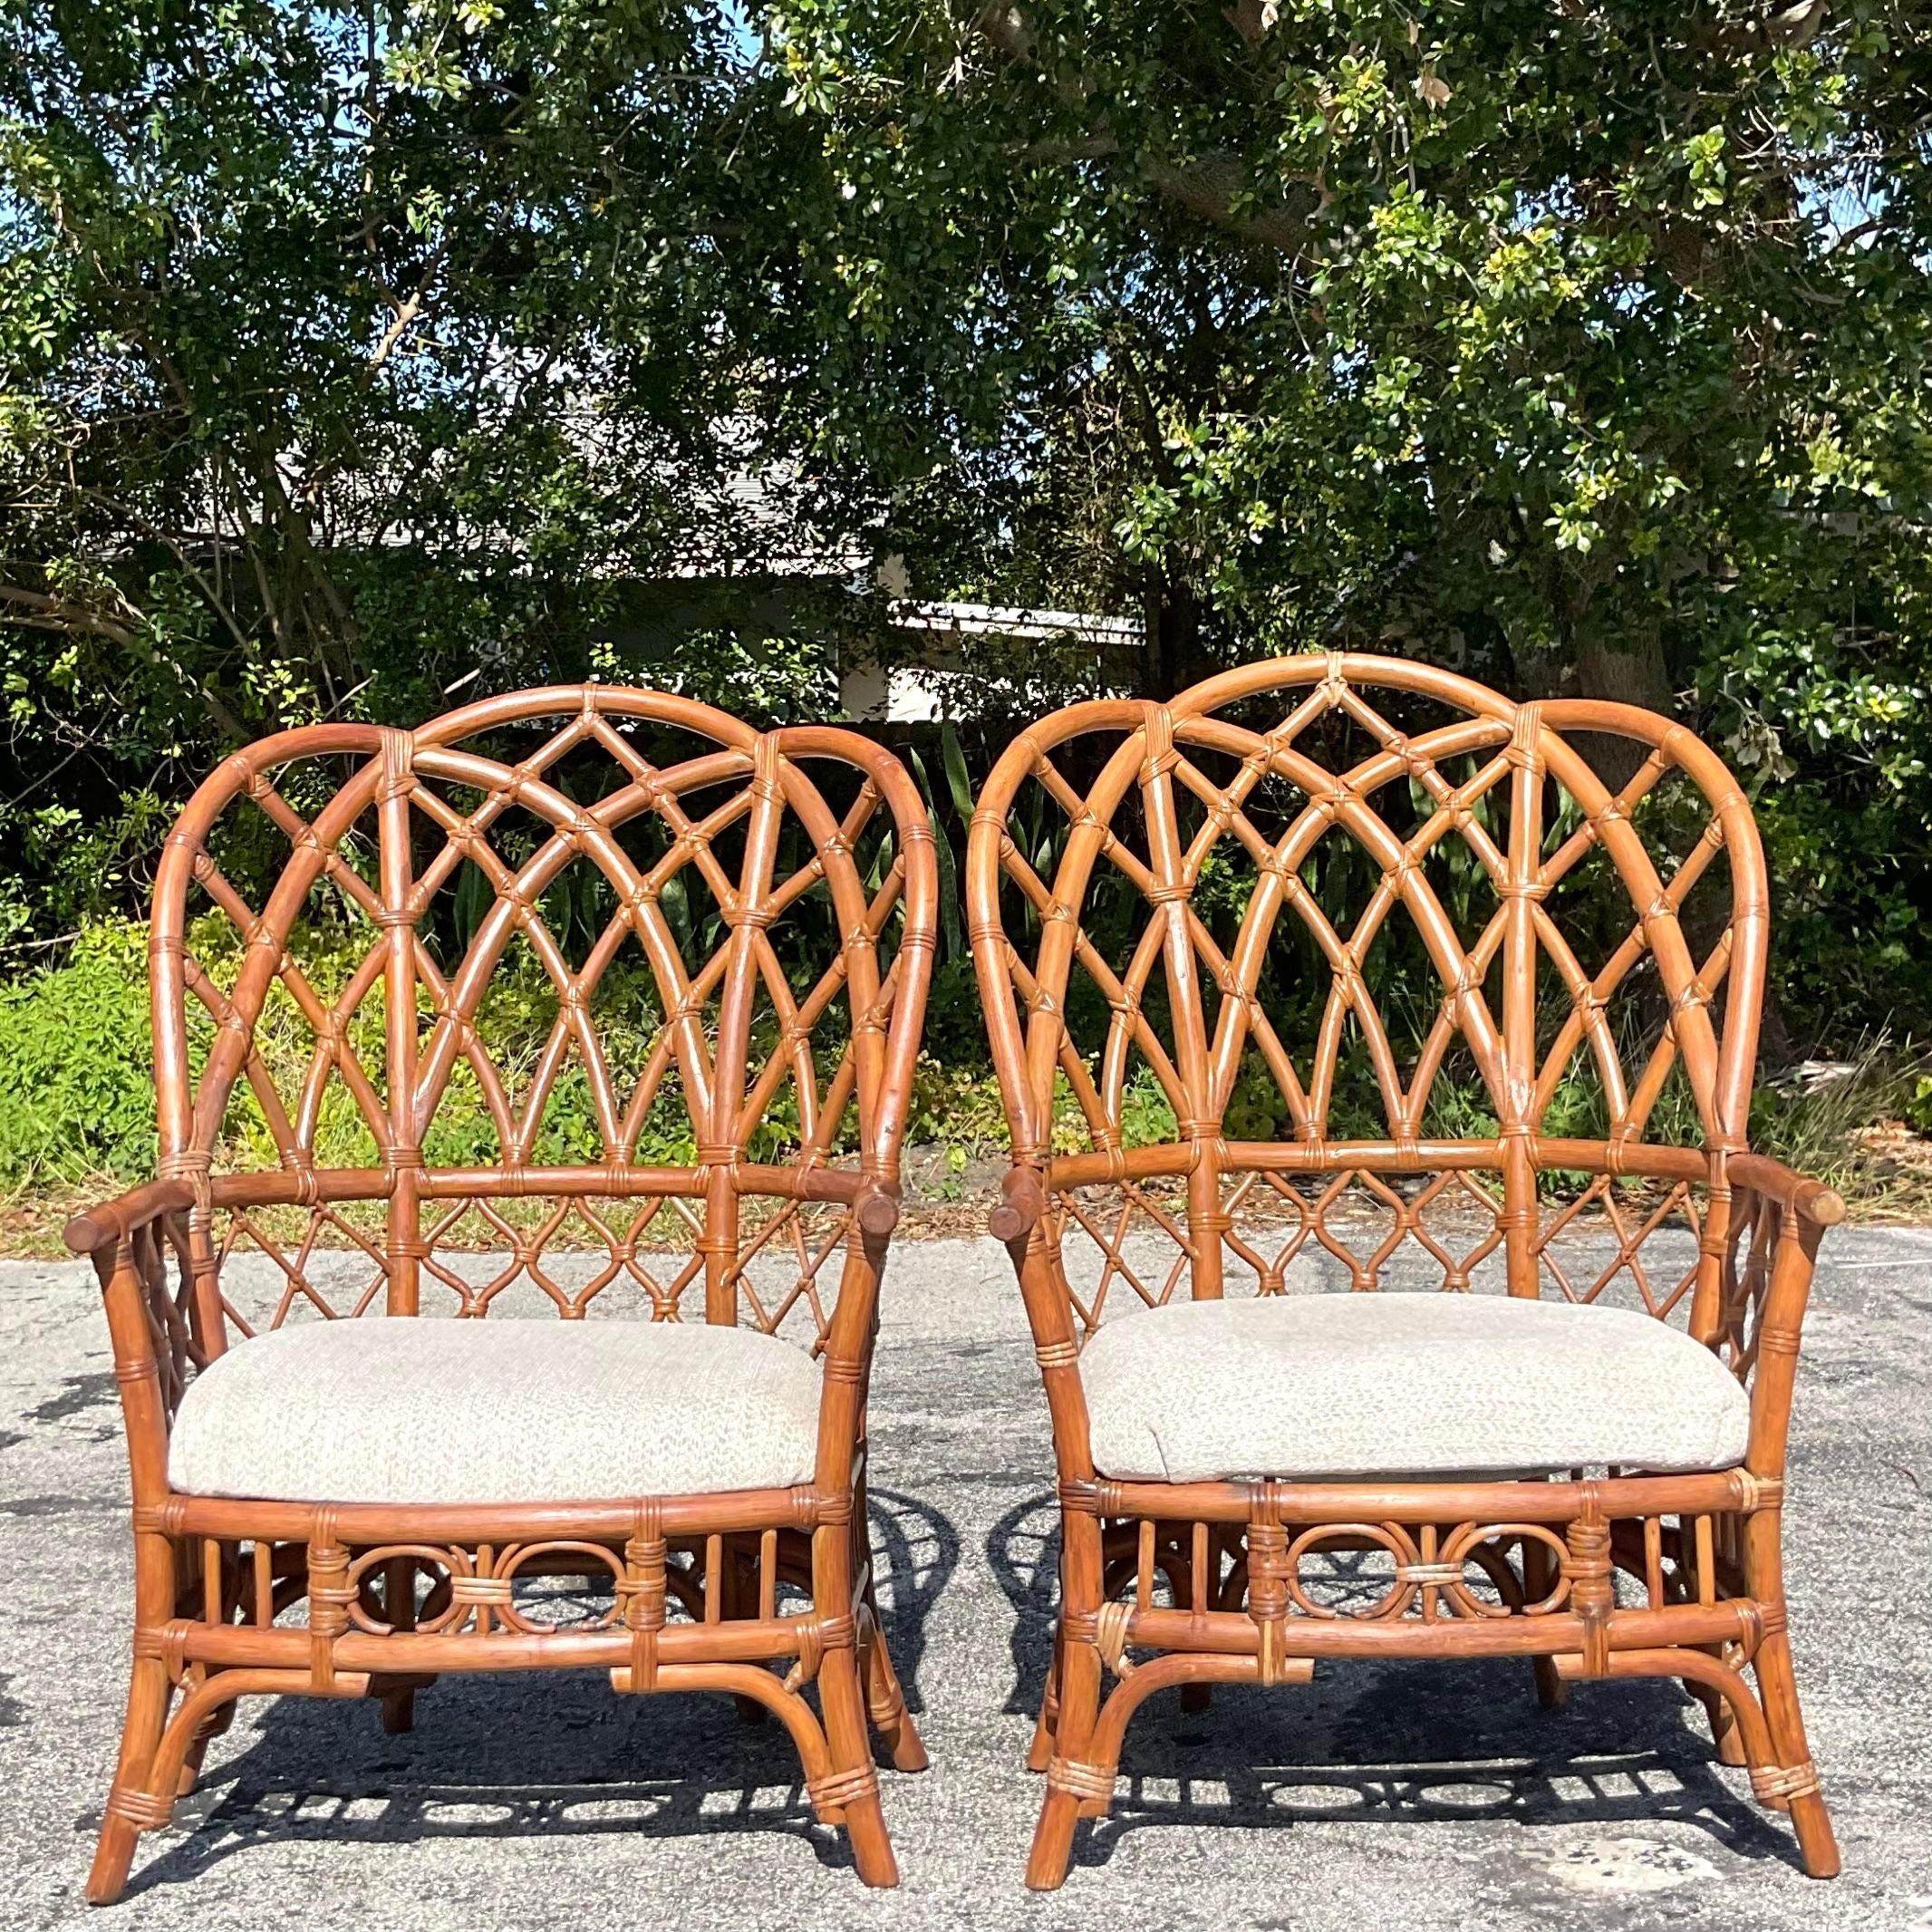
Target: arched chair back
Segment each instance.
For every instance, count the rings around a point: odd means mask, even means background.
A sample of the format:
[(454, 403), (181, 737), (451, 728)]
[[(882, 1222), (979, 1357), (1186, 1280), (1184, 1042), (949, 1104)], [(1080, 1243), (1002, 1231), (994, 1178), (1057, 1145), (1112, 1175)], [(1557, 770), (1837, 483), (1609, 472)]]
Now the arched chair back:
[[(1705, 1198), (1746, 1139), (1767, 938), (1765, 863), (1744, 792), (1691, 732), (1629, 706), (1570, 700), (1520, 704), (1468, 679), (1404, 660), (1335, 653), (1245, 665), (1166, 702), (1096, 701), (1055, 712), (1010, 743), (983, 792), (972, 827), (967, 876), (975, 958), (1016, 1156), (1039, 1176), (1080, 1333), (1091, 1331), (1116, 1291), (1150, 1301), (1282, 1289), (1298, 1261), (1356, 1289), (1374, 1288), (1407, 1241), (1427, 1250), (1452, 1290), (1505, 1265), (1511, 1292), (1628, 1297), (1659, 1316), (1688, 1303), (1697, 1264), (1657, 1276), (1641, 1251), (1658, 1225), (1687, 1222), (1714, 1266), (1724, 1237)], [(1550, 1238), (1593, 1207), (1607, 1218), (1599, 1264), (1579, 1274)], [(1611, 744), (1621, 782), (1607, 783), (1593, 762)], [(1556, 1197), (1544, 1176), (1577, 1175)]]
[(857, 1226), (889, 1229), (933, 945), (936, 879), (929, 816), (896, 759), (855, 733), (824, 726), (758, 731), (715, 709), (660, 692), (592, 684), (497, 696), (408, 730), (342, 723), (288, 731), (237, 752), (198, 791), (168, 839), (157, 882), (150, 945), (161, 1175), (198, 1191), (190, 1232), (195, 1350), (306, 1315), (550, 1308), (569, 1319), (625, 1300), (652, 1318), (747, 1322), (825, 1342), (841, 1254)]

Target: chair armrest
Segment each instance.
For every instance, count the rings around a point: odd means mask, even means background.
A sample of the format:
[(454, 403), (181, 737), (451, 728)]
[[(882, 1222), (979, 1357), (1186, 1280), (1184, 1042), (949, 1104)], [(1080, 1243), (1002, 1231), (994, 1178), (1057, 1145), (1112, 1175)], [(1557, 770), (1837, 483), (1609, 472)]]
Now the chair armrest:
[(166, 1215), (184, 1211), (193, 1205), (194, 1193), (188, 1183), (179, 1180), (163, 1180), (145, 1183), (73, 1216), (66, 1224), (63, 1236), (69, 1250), (76, 1255), (96, 1255), (119, 1244), (140, 1229)]
[(1773, 1158), (1755, 1154), (1734, 1154), (1725, 1164), (1728, 1175), (1739, 1184), (1773, 1200), (1785, 1211), (1821, 1230), (1840, 1224), (1846, 1218), (1847, 1207), (1842, 1196), (1826, 1185), (1800, 1175)]
[(1046, 1209), (1046, 1195), (1038, 1173), (1033, 1168), (1015, 1165), (1002, 1178), (1000, 1201), (990, 1210), (988, 1225), (992, 1235), (1009, 1245), (1027, 1239)]

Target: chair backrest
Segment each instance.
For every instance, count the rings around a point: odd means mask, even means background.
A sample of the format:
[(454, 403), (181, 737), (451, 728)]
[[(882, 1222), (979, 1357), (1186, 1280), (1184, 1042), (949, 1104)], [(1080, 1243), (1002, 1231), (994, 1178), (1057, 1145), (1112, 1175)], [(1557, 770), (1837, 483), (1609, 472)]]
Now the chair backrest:
[[(574, 1318), (614, 1283), (640, 1290), (652, 1316), (778, 1325), (798, 1308), (826, 1334), (817, 1276), (858, 1215), (889, 1219), (934, 945), (936, 876), (929, 815), (897, 760), (857, 734), (825, 726), (759, 731), (702, 704), (653, 691), (594, 684), (505, 694), (407, 730), (345, 724), (294, 729), (237, 752), (198, 791), (168, 840), (157, 881), (150, 945), (162, 1175), (203, 1183), (238, 1138), (280, 1163), (273, 1176), (224, 1181), (225, 1224), (212, 1231), (229, 1316), (246, 1332), (299, 1311), (414, 1313), (440, 1288), (476, 1315), (517, 1286)], [(247, 1248), (260, 1249), (274, 1304), (251, 1319), (237, 1308), (227, 1264)], [(525, 1043), (512, 1065), (497, 1050), (507, 1034)]]
[[(1745, 1145), (1769, 924), (1764, 861), (1745, 795), (1717, 758), (1688, 730), (1632, 707), (1573, 700), (1519, 704), (1467, 679), (1405, 660), (1331, 653), (1252, 664), (1204, 681), (1168, 703), (1100, 700), (1055, 712), (1010, 743), (983, 790), (969, 845), (968, 893), (975, 958), (1013, 1145), (1021, 1161), (1052, 1167), (1064, 1203), (1107, 1256), (1098, 1292), (1125, 1273), (1145, 1299), (1163, 1299), (1183, 1271), (1195, 1295), (1219, 1294), (1231, 1251), (1273, 1290), (1285, 1267), (1231, 1232), (1241, 1203), (1280, 1210), (1368, 1288), (1404, 1237), (1429, 1241), (1428, 1208), (1491, 1204), (1471, 1174), (1494, 1175), (1502, 1195), (1480, 1253), (1440, 1257), (1454, 1287), (1499, 1242), (1512, 1246), (1515, 1292), (1554, 1262), (1537, 1219), (1537, 1174), (1556, 1166), (1596, 1174), (1585, 1195), (1616, 1208), (1610, 1175), (1685, 1167), (1645, 1150), (1669, 1142), (1724, 1154)], [(1122, 1186), (1145, 1231), (1166, 1220), (1174, 1274), (1143, 1282), (1125, 1245), (1066, 1192), (1089, 1182)], [(1142, 1183), (1186, 1176), (1186, 1228)], [(1348, 1206), (1374, 1208), (1389, 1237), (1337, 1236)]]

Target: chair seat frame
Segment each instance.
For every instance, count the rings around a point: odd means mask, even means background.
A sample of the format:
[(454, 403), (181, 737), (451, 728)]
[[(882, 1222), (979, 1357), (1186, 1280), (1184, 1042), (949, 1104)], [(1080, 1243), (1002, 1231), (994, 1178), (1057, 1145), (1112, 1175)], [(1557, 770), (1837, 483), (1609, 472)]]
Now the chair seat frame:
[[(878, 1791), (874, 1735), (897, 1770), (924, 1769), (927, 1761), (883, 1637), (866, 1528), (865, 1401), (888, 1239), (899, 1216), (898, 1159), (936, 932), (936, 869), (929, 818), (899, 764), (878, 746), (831, 727), (757, 732), (723, 714), (670, 695), (604, 686), (556, 688), (485, 700), (411, 732), (327, 726), (266, 740), (237, 757), (199, 792), (180, 820), (158, 880), (152, 951), (162, 1177), (72, 1221), (69, 1247), (93, 1259), (101, 1280), (129, 1443), (135, 1559), (133, 1659), (122, 1739), (86, 1895), (105, 1904), (122, 1893), (140, 1834), (164, 1825), (244, 1695), (374, 1698), (387, 1730), (412, 1725), (415, 1695), (447, 1672), (600, 1669), (616, 1692), (730, 1694), (748, 1718), (769, 1713), (784, 1725), (803, 1768), (806, 1796), (820, 1822), (844, 1829), (859, 1878), (873, 1887), (896, 1883), (897, 1871)], [(823, 1206), (844, 1231), (826, 1243), (839, 1290), (815, 1344), (823, 1375), (815, 1473), (795, 1487), (518, 1504), (318, 1503), (180, 1493), (167, 1478), (170, 1422), (192, 1375), (230, 1346), (246, 1346), (226, 1297), (217, 1230), (268, 1210), (310, 1214), (318, 1224), (357, 1203), (382, 1208), (383, 1302), (362, 1319), (413, 1319), (440, 1211), (479, 1197), (690, 1203), (705, 1320), (739, 1319), (739, 1279), (758, 1234), (740, 1226), (739, 1203), (781, 1213)], [(407, 997), (389, 1010), (417, 1006), (411, 977), (433, 975), (414, 933), (424, 899), (406, 865), (411, 772), (436, 768), (438, 752), (478, 734), (560, 714), (565, 722), (542, 755), (512, 768), (467, 753), (443, 753), (493, 805), (469, 818), (470, 850), (507, 800), (536, 798), (556, 828), (548, 847), (512, 877), (495, 875), (526, 931), (541, 923), (531, 908), (546, 878), (573, 855), (591, 855), (618, 887), (620, 911), (594, 962), (635, 932), (649, 950), (656, 877), (641, 879), (605, 835), (627, 810), (657, 809), (680, 831), (663, 870), (695, 862), (728, 814), (692, 824), (676, 804), (692, 786), (742, 780), (751, 793), (742, 875), (719, 884), (729, 933), (710, 970), (680, 981), (673, 966), (665, 1009), (675, 1030), (722, 988), (715, 1036), (693, 1026), (678, 1042), (710, 1104), (694, 1107), (700, 1161), (694, 1168), (634, 1164), (625, 1145), (584, 1167), (530, 1163), (522, 1144), (491, 1169), (436, 1167), (420, 1153), (434, 1099), (422, 1105), (417, 1029), (390, 1026), (390, 1125), (373, 1169), (314, 1165), (311, 1108), (277, 1118), (283, 1172), (211, 1174), (209, 1154), (237, 1070), (260, 1072), (248, 1038), (261, 988), (227, 996), (200, 985), (184, 950), (182, 905), (188, 879), (212, 884), (267, 969), (309, 994), (284, 951), (295, 890), (256, 920), (224, 886), (208, 855), (208, 833), (239, 795), (264, 801), (296, 850), (349, 886), (378, 930), (374, 967)], [(845, 937), (838, 962), (789, 1016), (784, 1039), (796, 1052), (834, 983), (850, 984), (853, 1034), (799, 1157), (788, 1165), (746, 1158), (775, 1082), (754, 1077), (746, 1090), (749, 990), (768, 952), (763, 934), (799, 883), (774, 887), (774, 826), (783, 805), (806, 823), (816, 855), (807, 867), (831, 885)], [(570, 745), (596, 740), (632, 769), (631, 792), (588, 812), (545, 787), (547, 766)], [(277, 769), (318, 750), (368, 760), (312, 826), (294, 817), (271, 782)], [(601, 1618), (554, 1625), (517, 1598), (517, 1585), (554, 1578), (584, 1578), (612, 1606)], [(694, 731), (722, 749), (685, 767), (648, 768), (613, 723), (638, 720)], [(346, 826), (372, 799), (383, 816), (382, 877), (358, 883), (336, 857)], [(180, 1000), (183, 980), (203, 994), (222, 1029), (198, 1088), (191, 1087)], [(438, 1023), (472, 1040), (486, 974), (431, 985)], [(895, 855), (869, 898), (852, 863), (852, 841), (882, 807)], [(836, 820), (801, 772), (807, 757), (855, 767), (858, 803)], [(862, 1154), (855, 1169), (827, 1157), (847, 1100), (856, 1100)], [(577, 1026), (594, 974), (560, 978), (562, 1028)], [(902, 915), (892, 972), (881, 978), (872, 952), (888, 917)], [(635, 1228), (613, 1242), (612, 1273), (634, 1254)]]
[[(1521, 707), (1468, 681), (1407, 662), (1334, 654), (1242, 667), (1160, 705), (1105, 702), (1068, 708), (1021, 733), (994, 769), (974, 818), (967, 873), (973, 948), (1016, 1154), (990, 1222), (1015, 1264), (1052, 1421), (1061, 1525), (1060, 1595), (1050, 1672), (1027, 1763), (1046, 1782), (1026, 1882), (1048, 1890), (1065, 1880), (1078, 1820), (1109, 1813), (1128, 1721), (1151, 1693), (1174, 1685), (1198, 1709), (1215, 1683), (1304, 1683), (1325, 1659), (1524, 1657), (1547, 1705), (1579, 1680), (1676, 1676), (1706, 1710), (1722, 1762), (1747, 1766), (1758, 1801), (1791, 1816), (1807, 1871), (1831, 1877), (1840, 1859), (1805, 1734), (1792, 1665), (1781, 1552), (1786, 1444), (1800, 1333), (1821, 1235), (1845, 1214), (1838, 1195), (1744, 1146), (1767, 914), (1762, 854), (1743, 794), (1715, 756), (1678, 726), (1628, 707), (1578, 701)], [(1079, 1353), (1097, 1315), (1070, 1292), (1062, 1240), (1083, 1228), (1109, 1250), (1077, 1193), (1101, 1184), (1166, 1222), (1182, 1253), (1174, 1272), (1196, 1299), (1222, 1296), (1224, 1250), (1260, 1262), (1228, 1206), (1274, 1178), (1319, 1187), (1302, 1225), (1369, 1290), (1401, 1237), (1415, 1234), (1463, 1289), (1468, 1270), (1420, 1232), (1418, 1203), (1467, 1175), (1493, 1195), (1494, 1230), (1476, 1251), (1501, 1255), (1510, 1294), (1532, 1296), (1572, 1208), (1544, 1215), (1539, 1186), (1551, 1171), (1587, 1175), (1589, 1198), (1615, 1181), (1648, 1179), (1667, 1206), (1701, 1195), (1695, 1267), (1681, 1286), (1694, 1338), (1721, 1350), (1749, 1386), (1749, 1446), (1740, 1467), (1673, 1476), (1616, 1471), (1512, 1481), (1116, 1481), (1095, 1467)], [(1473, 961), (1504, 958), (1504, 1018), (1487, 1033), (1499, 1132), (1492, 1139), (1426, 1139), (1408, 1109), (1386, 1140), (1328, 1139), (1318, 1107), (1297, 1113), (1303, 1137), (1283, 1143), (1230, 1140), (1221, 1122), (1245, 1025), (1265, 1027), (1254, 998), (1259, 944), (1220, 952), (1188, 909), (1202, 853), (1240, 821), (1249, 773), (1289, 776), (1310, 802), (1280, 845), (1243, 836), (1286, 900), (1303, 845), (1338, 822), (1375, 849), (1370, 800), (1392, 778), (1415, 777), (1460, 831), (1471, 803), (1361, 695), (1379, 685), (1444, 703), (1473, 719), (1434, 742), (1494, 749), (1514, 807), (1509, 847), (1488, 852), (1502, 906), (1482, 942), (1443, 958), (1446, 1013), (1482, 1045), (1488, 1016)], [(1602, 973), (1573, 983), (1584, 1031), (1639, 951), (1656, 957), (1673, 1000), (1669, 1043), (1703, 1101), (1705, 1145), (1646, 1143), (1640, 1097), (1620, 1110), (1606, 1142), (1547, 1137), (1540, 1131), (1533, 954), (1551, 874), (1539, 835), (1540, 787), (1553, 776), (1577, 797), (1639, 903), (1638, 942)], [(1673, 893), (1618, 836), (1644, 792), (1675, 768), (1702, 789), (1732, 862), (1733, 922), (1700, 976), (1686, 952)], [(1154, 961), (1164, 961), (1174, 1038), (1164, 1076), (1183, 1137), (1165, 1146), (1122, 1147), (1117, 1110), (1123, 1034), (1158, 1056), (1140, 1004)], [(1102, 853), (1131, 874), (1154, 907), (1146, 943), (1117, 977), (1079, 925), (1087, 867)], [(1058, 877), (1039, 879), (1007, 829), (1017, 793), (1034, 779), (1058, 798), (1072, 826)], [(1338, 779), (1295, 754), (1296, 736), (1326, 710), (1346, 710), (1378, 739), (1383, 752)], [(1066, 984), (1070, 963), (1086, 964), (1105, 992), (1114, 1023), (1099, 1087), (1067, 1038)], [(1366, 1261), (1322, 1221), (1330, 1195), (1365, 1179), (1395, 1220), (1395, 1233)], [(1388, 1588), (1360, 1615), (1318, 1599), (1310, 1563), (1346, 1550), (1371, 1552)], [(1591, 730), (1637, 742), (1637, 775), (1613, 795), (1561, 736)], [(1087, 730), (1125, 734), (1093, 793), (1080, 797), (1051, 755)], [(1269, 733), (1230, 732), (1221, 709), (1280, 689), (1302, 698), (1288, 723)], [(1095, 1147), (1055, 1153), (1050, 1097), (1056, 1073), (1081, 1097)], [(1387, 899), (1421, 903), (1418, 855), (1427, 834), (1378, 850)], [(1038, 917), (1039, 959), (1022, 959), (1000, 903), (1015, 884)], [(1172, 807), (1176, 774), (1204, 801), (1210, 828), (1183, 850)], [(1138, 782), (1150, 855), (1139, 861), (1115, 835), (1114, 813)], [(1185, 763), (1198, 743), (1244, 757), (1244, 778), (1222, 788)], [(1361, 1005), (1360, 948), (1331, 945), (1340, 1005)], [(1224, 996), (1212, 1049), (1193, 980), (1203, 971)], [(1660, 1208), (1617, 1242), (1626, 1262), (1665, 1215)], [(1707, 1009), (1729, 969), (1722, 1038)], [(1149, 1186), (1184, 1191), (1184, 1208), (1164, 1208)], [(1106, 1266), (1129, 1273), (1116, 1240)]]

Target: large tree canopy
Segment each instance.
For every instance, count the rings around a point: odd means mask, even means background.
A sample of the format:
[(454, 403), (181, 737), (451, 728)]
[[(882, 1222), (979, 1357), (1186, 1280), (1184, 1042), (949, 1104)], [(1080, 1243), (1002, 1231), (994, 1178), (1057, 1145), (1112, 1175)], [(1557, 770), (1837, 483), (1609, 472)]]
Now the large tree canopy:
[(844, 218), (822, 250), (850, 297), (832, 389), (846, 404), (797, 432), (863, 430), (874, 458), (904, 455), (894, 540), (1019, 594), (1146, 597), (1155, 645), (1149, 684), (1179, 682), (1214, 659), (1345, 641), (1464, 663), (1525, 691), (1571, 690), (1688, 712), (1760, 782), (1792, 923), (1819, 976), (1862, 983), (1861, 1016), (1926, 1013), (1932, 814), (1926, 680), (1932, 552), (1932, 31), (1909, 5), (1687, 5), (1246, 0), (1227, 7), (1021, 0), (970, 10), (920, 1), (792, 0), (777, 10), (795, 111), (817, 129)]
[[(1234, 657), (1347, 642), (1462, 664), (1520, 691), (1624, 696), (1691, 717), (1764, 792), (1795, 1025), (1932, 1017), (1932, 735), (1925, 691), (1932, 543), (1932, 31), (1906, 0), (1660, 7), (1632, 0), (1251, 0), (1178, 7), (1151, 0), (779, 0), (765, 11), (516, 0), (311, 6), (10, 0), (0, 81), (1, 622), (18, 768), (0, 834), (24, 917), (42, 918), (61, 853), (94, 894), (150, 833), (168, 766), (273, 719), (429, 710), (440, 685), (482, 661), (496, 684), (610, 662), (609, 587), (776, 543), (775, 500), (824, 551), (901, 555), (914, 592), (1147, 612), (1149, 691)], [(758, 522), (732, 532), (733, 478), (757, 471)]]
[(0, 121), (0, 650), (16, 771), (0, 835), (42, 874), (67, 872), (82, 907), (153, 828), (156, 787), (176, 794), (225, 742), (318, 716), (424, 714), (448, 682), (484, 663), (486, 690), (583, 669), (614, 583), (790, 541), (781, 492), (764, 489), (756, 530), (732, 530), (728, 479), (769, 463), (769, 435), (747, 399), (757, 268), (778, 176), (804, 130), (758, 111), (766, 86), (741, 33), (709, 6), (177, 5), (169, 0), (63, 0), (1, 9)]

